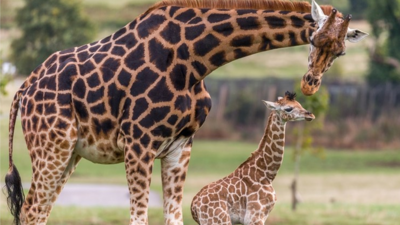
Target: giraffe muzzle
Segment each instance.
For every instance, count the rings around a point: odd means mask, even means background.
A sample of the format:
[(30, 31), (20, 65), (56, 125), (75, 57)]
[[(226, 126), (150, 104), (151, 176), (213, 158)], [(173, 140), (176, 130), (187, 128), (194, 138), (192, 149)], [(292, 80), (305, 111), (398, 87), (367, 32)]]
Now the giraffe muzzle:
[(307, 111), (305, 114), (305, 120), (307, 121), (311, 121), (315, 119), (315, 117), (312, 113)]
[(319, 89), (321, 82), (321, 77), (317, 76), (313, 76), (312, 74), (308, 73), (304, 75), (302, 80), (301, 81), (301, 90), (304, 95), (309, 96), (310, 96), (316, 93)]

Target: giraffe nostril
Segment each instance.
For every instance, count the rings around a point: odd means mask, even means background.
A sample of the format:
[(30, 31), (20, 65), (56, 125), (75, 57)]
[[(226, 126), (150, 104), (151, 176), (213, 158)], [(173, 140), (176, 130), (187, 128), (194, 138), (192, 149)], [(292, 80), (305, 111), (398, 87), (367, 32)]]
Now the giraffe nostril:
[(308, 83), (309, 86), (312, 86), (313, 84), (313, 79), (310, 79)]
[(314, 84), (316, 87), (319, 83), (319, 80), (317, 79), (314, 80)]
[(310, 82), (311, 80), (311, 75), (309, 73), (306, 77), (306, 82)]

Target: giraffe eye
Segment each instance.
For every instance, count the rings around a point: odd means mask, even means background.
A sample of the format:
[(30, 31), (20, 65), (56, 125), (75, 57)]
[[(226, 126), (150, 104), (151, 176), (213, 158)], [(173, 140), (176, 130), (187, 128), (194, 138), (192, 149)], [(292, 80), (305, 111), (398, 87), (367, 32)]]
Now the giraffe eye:
[(287, 112), (290, 112), (294, 109), (291, 107), (283, 109)]

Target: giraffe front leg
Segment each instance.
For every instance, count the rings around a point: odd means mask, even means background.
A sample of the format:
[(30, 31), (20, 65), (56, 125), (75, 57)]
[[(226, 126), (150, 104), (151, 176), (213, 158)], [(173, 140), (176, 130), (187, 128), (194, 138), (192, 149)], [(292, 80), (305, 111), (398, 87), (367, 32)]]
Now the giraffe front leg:
[(192, 137), (188, 138), (182, 138), (178, 139), (173, 143), (168, 151), (169, 153), (161, 159), (162, 175), (163, 194), (164, 206), (164, 224), (183, 224), (182, 210), (182, 206), (183, 188), (190, 157), (190, 155), (192, 144)]
[(125, 145), (125, 164), (127, 180), (129, 188), (130, 198), (130, 225), (143, 225), (148, 224), (148, 218), (147, 214), (150, 184), (151, 182), (152, 167), (154, 162), (155, 154), (151, 149), (145, 148), (142, 144), (138, 143), (133, 143)]

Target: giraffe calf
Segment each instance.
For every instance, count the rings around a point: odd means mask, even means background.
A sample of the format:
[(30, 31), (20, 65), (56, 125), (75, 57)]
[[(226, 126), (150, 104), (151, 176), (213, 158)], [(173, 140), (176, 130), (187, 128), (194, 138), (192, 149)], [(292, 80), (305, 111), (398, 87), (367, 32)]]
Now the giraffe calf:
[(265, 132), (260, 142), (257, 150), (253, 152), (251, 156), (234, 171), (229, 175), (202, 188), (193, 199), (191, 206), (192, 218), (199, 224), (216, 224), (220, 225), (237, 224), (252, 224), (263, 225), (272, 209), (276, 201), (276, 197), (275, 192), (272, 186), (273, 181), (283, 160), (285, 131), (285, 126), (287, 121), (299, 121), (303, 120), (310, 121), (314, 119), (314, 115), (303, 108), (295, 99), (295, 93), (286, 92), (284, 98), (279, 97), (277, 102), (263, 101), (272, 111), (269, 117)]

